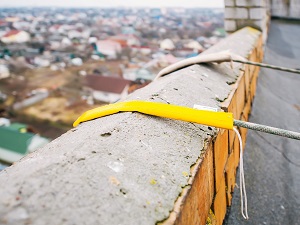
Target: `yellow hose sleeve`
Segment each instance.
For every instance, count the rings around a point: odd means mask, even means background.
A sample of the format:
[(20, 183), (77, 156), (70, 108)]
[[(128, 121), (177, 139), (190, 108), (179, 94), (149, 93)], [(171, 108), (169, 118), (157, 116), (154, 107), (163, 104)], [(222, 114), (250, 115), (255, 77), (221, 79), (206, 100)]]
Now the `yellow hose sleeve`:
[(127, 102), (119, 102), (114, 104), (110, 104), (87, 111), (80, 116), (73, 124), (74, 127), (78, 126), (82, 122), (83, 122), (110, 115), (120, 112), (138, 112), (150, 115), (167, 118), (206, 125), (220, 128), (229, 129), (233, 129), (233, 117), (232, 113), (220, 112), (216, 112), (203, 110), (199, 110), (191, 108), (180, 106), (161, 103), (154, 102), (138, 101), (129, 101)]

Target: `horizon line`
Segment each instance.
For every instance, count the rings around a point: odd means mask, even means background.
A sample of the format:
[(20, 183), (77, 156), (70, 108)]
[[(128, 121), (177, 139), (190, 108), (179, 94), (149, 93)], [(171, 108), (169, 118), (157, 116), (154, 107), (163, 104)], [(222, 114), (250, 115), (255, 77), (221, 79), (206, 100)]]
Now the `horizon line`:
[(0, 9), (3, 8), (181, 8), (188, 9), (193, 8), (212, 9), (223, 9), (225, 8), (221, 6), (217, 7), (201, 6), (184, 6), (186, 7), (180, 6), (161, 6), (157, 7), (151, 6), (29, 6), (23, 6), (25, 5), (19, 6), (1, 6), (0, 4)]

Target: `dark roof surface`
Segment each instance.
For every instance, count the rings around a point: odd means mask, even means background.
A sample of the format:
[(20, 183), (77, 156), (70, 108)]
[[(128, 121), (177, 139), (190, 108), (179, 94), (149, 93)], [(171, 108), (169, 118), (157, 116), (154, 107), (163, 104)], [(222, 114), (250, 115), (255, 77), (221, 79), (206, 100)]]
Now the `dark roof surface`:
[(123, 79), (124, 78), (110, 77), (95, 75), (87, 75), (86, 78), (86, 85), (94, 90), (102, 91), (105, 92), (121, 94), (125, 87), (131, 83), (131, 81)]
[[(240, 211), (240, 201), (239, 190), (236, 188), (234, 193), (232, 205), (228, 219), (224, 224), (299, 224), (300, 212), (300, 143), (299, 141), (248, 130), (247, 141), (244, 157), (244, 162), (245, 178), (248, 200), (248, 204), (249, 220), (247, 221), (242, 218)], [(273, 126), (298, 132), (300, 132), (300, 76), (296, 74), (262, 68), (258, 80), (257, 90), (250, 118), (251, 122)], [(264, 62), (270, 64), (292, 68), (300, 68), (300, 22), (294, 21), (272, 20), (265, 51)]]

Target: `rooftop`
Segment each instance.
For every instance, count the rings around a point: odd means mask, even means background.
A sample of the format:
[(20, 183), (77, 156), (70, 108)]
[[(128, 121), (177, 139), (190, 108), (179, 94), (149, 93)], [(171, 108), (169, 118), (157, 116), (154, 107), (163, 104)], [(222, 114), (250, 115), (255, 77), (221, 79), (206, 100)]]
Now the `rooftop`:
[[(244, 159), (248, 200), (248, 206), (250, 214), (250, 224), (297, 224), (300, 216), (299, 210), (300, 204), (299, 196), (300, 190), (300, 162), (299, 141), (261, 133), (255, 131), (249, 130)], [(270, 125), (299, 132), (300, 124), (300, 88), (300, 78), (299, 74), (290, 73), (262, 68), (258, 80), (257, 92), (253, 106), (250, 121), (256, 123)], [(300, 37), (300, 21), (282, 20), (272, 20), (265, 51), (264, 63), (292, 68), (299, 68), (300, 50), (300, 44), (297, 37)], [(235, 191), (229, 217), (226, 224), (247, 224), (239, 213), (240, 209), (239, 194)]]
[(95, 90), (106, 92), (115, 93), (119, 94), (123, 92), (124, 88), (131, 83), (131, 81), (116, 77), (109, 77), (97, 75), (87, 75), (86, 78), (86, 82), (87, 86)]

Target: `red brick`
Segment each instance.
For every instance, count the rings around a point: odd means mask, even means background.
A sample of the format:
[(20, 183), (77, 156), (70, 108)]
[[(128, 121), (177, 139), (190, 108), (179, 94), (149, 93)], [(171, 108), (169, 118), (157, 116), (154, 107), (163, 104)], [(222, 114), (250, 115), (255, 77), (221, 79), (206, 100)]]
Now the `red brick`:
[(177, 217), (174, 222), (174, 216), (168, 220), (162, 223), (162, 225), (177, 224), (175, 225), (198, 224), (205, 224), (207, 219), (210, 208), (213, 202), (214, 190), (214, 180), (213, 157), (213, 147), (212, 143), (210, 143), (203, 157), (202, 161), (198, 162), (192, 169), (192, 179), (190, 188), (183, 194), (179, 203), (179, 208), (175, 209), (174, 210)]
[(222, 130), (221, 128), (214, 143), (214, 157), (215, 177), (215, 188), (217, 193), (219, 189), (221, 184), (221, 180), (224, 175), (225, 164), (226, 164), (227, 159), (229, 150), (228, 149), (228, 130)]
[(235, 179), (236, 171), (235, 160), (234, 158), (235, 156), (233, 152), (229, 155), (226, 165), (225, 170), (225, 175), (226, 189), (227, 205), (231, 205), (232, 194), (235, 184)]
[(223, 221), (225, 217), (226, 211), (226, 197), (225, 186), (225, 182), (224, 175), (221, 180), (220, 188), (215, 197), (214, 204), (213, 203), (213, 208), (216, 219), (218, 225), (222, 225)]

